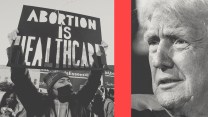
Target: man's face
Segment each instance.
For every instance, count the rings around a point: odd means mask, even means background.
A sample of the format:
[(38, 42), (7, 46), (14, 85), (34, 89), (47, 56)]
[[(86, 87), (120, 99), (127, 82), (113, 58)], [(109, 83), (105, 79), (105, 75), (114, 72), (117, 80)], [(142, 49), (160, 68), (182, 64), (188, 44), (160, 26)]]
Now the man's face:
[(177, 19), (174, 15), (166, 12), (166, 13), (159, 11), (155, 11), (153, 15), (151, 20), (148, 25), (148, 28), (145, 34), (145, 40), (147, 40), (149, 44), (149, 61), (151, 69), (152, 79), (153, 91), (157, 98), (160, 104), (167, 109), (173, 109), (192, 106), (199, 107), (198, 109), (202, 108), (204, 103), (208, 98), (208, 39), (200, 33), (203, 31), (198, 27), (194, 27), (194, 25), (190, 25), (187, 23)]
[(56, 96), (58, 95), (58, 90), (56, 89), (63, 87), (67, 85), (70, 85), (72, 88), (72, 84), (69, 78), (65, 77), (64, 77), (60, 79), (54, 84), (53, 89), (53, 91)]

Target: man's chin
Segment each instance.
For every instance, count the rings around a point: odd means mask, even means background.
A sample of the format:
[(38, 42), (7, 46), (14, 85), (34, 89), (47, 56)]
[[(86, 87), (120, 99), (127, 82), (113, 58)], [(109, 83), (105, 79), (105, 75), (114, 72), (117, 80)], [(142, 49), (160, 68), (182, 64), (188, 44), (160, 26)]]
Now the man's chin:
[(186, 102), (187, 101), (185, 97), (182, 95), (177, 93), (169, 92), (164, 92), (162, 93), (156, 94), (157, 99), (161, 106), (162, 106), (167, 109), (172, 109), (170, 110), (174, 109), (178, 109), (182, 107)]

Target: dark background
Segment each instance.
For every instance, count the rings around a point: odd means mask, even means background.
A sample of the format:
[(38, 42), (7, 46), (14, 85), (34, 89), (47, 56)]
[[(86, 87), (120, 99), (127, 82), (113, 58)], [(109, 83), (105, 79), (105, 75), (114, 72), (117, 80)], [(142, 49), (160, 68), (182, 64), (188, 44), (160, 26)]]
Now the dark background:
[[(131, 93), (134, 94), (152, 94), (151, 76), (150, 67), (149, 69), (148, 55), (144, 55), (140, 54), (133, 49), (133, 42), (134, 44), (137, 39), (141, 39), (139, 38), (137, 38), (137, 33), (139, 30), (139, 25), (137, 15), (138, 9), (137, 11), (136, 4), (136, 0), (132, 0), (132, 7), (131, 12), (132, 10), (132, 17), (131, 15), (132, 21), (131, 25), (132, 29), (132, 34), (131, 32), (132, 40), (132, 45), (131, 43), (132, 51), (131, 50), (132, 57), (131, 55), (132, 59), (131, 63), (132, 67), (132, 78), (131, 83), (132, 88)], [(148, 110), (143, 111), (139, 111), (132, 109), (131, 110), (131, 116), (134, 117), (153, 117), (152, 113)]]
[[(152, 94), (151, 76), (151, 74), (148, 59), (148, 55), (137, 54), (139, 53), (134, 51), (136, 50), (133, 50), (133, 43), (132, 45), (132, 79), (132, 94), (139, 94), (137, 93), (144, 94)], [(139, 25), (137, 15), (136, 5), (136, 1), (134, 0), (132, 0), (132, 34), (132, 43), (137, 39), (139, 38), (136, 38), (136, 35), (139, 30)]]

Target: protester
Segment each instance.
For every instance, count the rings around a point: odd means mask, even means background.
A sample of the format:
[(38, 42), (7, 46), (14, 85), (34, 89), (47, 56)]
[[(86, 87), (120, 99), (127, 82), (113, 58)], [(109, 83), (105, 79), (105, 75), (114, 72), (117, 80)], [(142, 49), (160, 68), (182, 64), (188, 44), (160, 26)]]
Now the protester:
[(114, 117), (114, 89), (109, 89), (108, 94), (108, 95), (105, 100), (104, 105), (104, 117)]
[(93, 99), (92, 104), (92, 112), (94, 115), (94, 117), (104, 117), (104, 113), (103, 109), (104, 103), (103, 92), (104, 94), (103, 89), (101, 86), (97, 91)]
[(9, 117), (13, 117), (15, 116), (14, 113), (15, 108), (18, 102), (17, 102), (15, 93), (10, 91), (9, 91), (4, 94), (0, 104), (0, 106), (1, 112), (0, 110), (1, 114), (1, 117), (7, 116)]
[(208, 117), (208, 104), (206, 103), (208, 99), (208, 90), (207, 92), (208, 84), (208, 71), (207, 73), (208, 65), (208, 52), (207, 54), (208, 46), (208, 1), (206, 0), (153, 0), (144, 6), (144, 9), (139, 9), (139, 16), (140, 26), (143, 27), (144, 36), (144, 40), (148, 42), (149, 46), (149, 61), (151, 70), (153, 91), (156, 98), (160, 105), (168, 112), (171, 117)]
[[(86, 109), (90, 102), (93, 98), (97, 89), (100, 84), (100, 80), (102, 73), (102, 69), (92, 70), (89, 76), (88, 81), (84, 87), (79, 91), (76, 93), (73, 92), (72, 83), (71, 85), (70, 77), (66, 74), (62, 72), (54, 72), (50, 73), (44, 78), (44, 82), (45, 82), (47, 86), (48, 94), (47, 96), (43, 95), (37, 91), (37, 90), (30, 80), (30, 76), (28, 71), (26, 68), (22, 67), (11, 67), (11, 78), (15, 85), (16, 90), (15, 90), (20, 100), (24, 106), (28, 114), (28, 117), (38, 116), (55, 117), (87, 117)], [(24, 63), (24, 58), (22, 55), (21, 47), (19, 46), (14, 45), (9, 48), (8, 49), (9, 62), (11, 65), (14, 64), (22, 65), (26, 63)], [(18, 31), (14, 31), (16, 32), (11, 33), (9, 37), (11, 37), (10, 39), (14, 40)], [(99, 56), (98, 58), (99, 68), (102, 68), (101, 58)], [(17, 62), (19, 63), (14, 63)]]
[(24, 108), (18, 100), (15, 93), (13, 92), (15, 91), (9, 90), (11, 91), (7, 91), (3, 96), (0, 104), (0, 117), (26, 117), (26, 112)]

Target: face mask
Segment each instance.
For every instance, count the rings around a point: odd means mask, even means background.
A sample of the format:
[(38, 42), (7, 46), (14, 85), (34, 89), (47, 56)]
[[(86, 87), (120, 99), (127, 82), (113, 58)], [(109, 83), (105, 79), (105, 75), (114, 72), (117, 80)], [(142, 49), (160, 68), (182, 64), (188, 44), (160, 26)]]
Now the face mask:
[(66, 85), (66, 86), (58, 88), (57, 91), (58, 89), (58, 97), (59, 101), (63, 103), (63, 102), (67, 102), (71, 101), (73, 93), (72, 86), (68, 85)]

